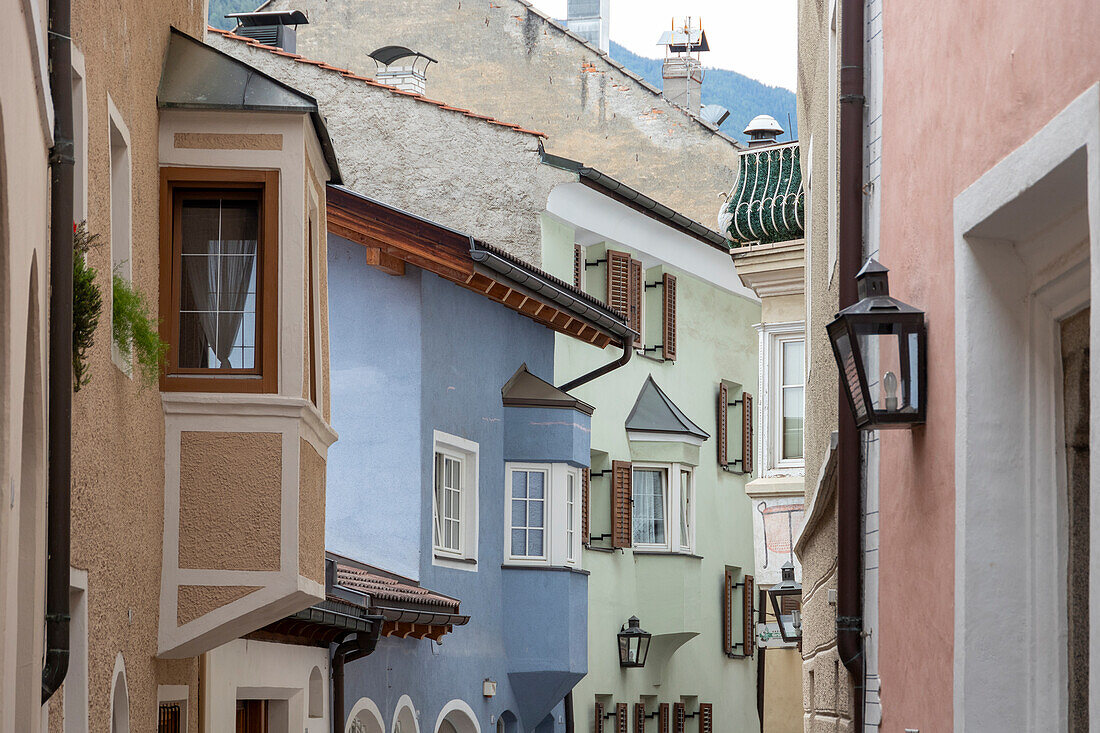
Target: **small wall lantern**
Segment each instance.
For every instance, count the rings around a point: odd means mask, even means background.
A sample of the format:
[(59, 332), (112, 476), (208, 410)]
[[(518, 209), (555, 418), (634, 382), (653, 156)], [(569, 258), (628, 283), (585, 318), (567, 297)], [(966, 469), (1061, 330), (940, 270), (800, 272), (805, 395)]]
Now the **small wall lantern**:
[(841, 311), (827, 327), (834, 354), (857, 427), (864, 430), (907, 427), (925, 422), (926, 394), (926, 329), (924, 312), (889, 296), (888, 269), (873, 259), (869, 259), (857, 276), (859, 301)]
[(771, 588), (768, 592), (781, 635), (785, 642), (798, 642), (802, 639), (801, 626), (801, 611), (793, 608), (789, 614), (782, 613), (783, 598), (789, 596), (801, 597), (801, 584), (795, 581), (795, 573), (794, 566), (789, 560), (781, 567), (781, 582)]
[(640, 628), (640, 621), (636, 616), (632, 616), (618, 634), (620, 667), (644, 667), (652, 635)]

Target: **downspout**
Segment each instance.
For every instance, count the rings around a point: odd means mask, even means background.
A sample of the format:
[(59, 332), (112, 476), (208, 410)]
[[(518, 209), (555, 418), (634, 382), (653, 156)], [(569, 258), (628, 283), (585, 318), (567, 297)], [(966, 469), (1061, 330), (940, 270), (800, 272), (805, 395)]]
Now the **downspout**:
[(574, 715), (574, 706), (573, 693), (572, 689), (566, 694), (564, 701), (565, 727), (565, 733), (574, 733), (575, 728)]
[[(838, 594), (836, 614), (838, 655), (851, 676), (853, 687), (853, 730), (862, 731), (864, 722), (865, 676), (862, 569), (863, 541), (863, 506), (860, 476), (860, 451), (859, 434), (841, 383), (838, 392), (838, 482), (837, 486), (838, 538)], [(843, 0), (841, 22), (839, 193), (839, 307), (843, 309), (857, 301), (856, 275), (859, 270), (863, 252), (863, 211), (862, 188), (864, 88), (864, 0)]]
[(580, 376), (560, 386), (559, 389), (566, 392), (596, 379), (625, 365), (630, 360), (634, 350), (633, 344), (627, 339), (623, 339), (622, 345), (623, 353), (618, 359)]
[(73, 283), (73, 178), (74, 160), (71, 63), (71, 0), (50, 0), (48, 33), (49, 79), (55, 121), (54, 142), (49, 159), (51, 172), (49, 361), (48, 366), (48, 467), (46, 527), (47, 535), (45, 631), (45, 650), (42, 673), (42, 702), (47, 702), (64, 680), (69, 662), (70, 521)]
[(384, 619), (380, 616), (371, 617), (372, 627), (370, 632), (365, 639), (360, 639), (358, 633), (353, 640), (340, 642), (334, 651), (332, 660), (333, 690), (332, 728), (333, 733), (344, 733), (346, 722), (344, 718), (345, 684), (345, 664), (369, 655), (375, 651), (380, 635)]

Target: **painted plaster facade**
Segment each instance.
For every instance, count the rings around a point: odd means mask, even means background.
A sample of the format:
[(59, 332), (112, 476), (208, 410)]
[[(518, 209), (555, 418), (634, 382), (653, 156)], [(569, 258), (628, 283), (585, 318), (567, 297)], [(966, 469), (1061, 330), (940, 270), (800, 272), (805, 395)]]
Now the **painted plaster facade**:
[(4, 11), (9, 19), (0, 30), (0, 62), (6, 70), (0, 77), (0, 480), (4, 497), (0, 504), (0, 731), (38, 731), (41, 720), (42, 634), (45, 577), (46, 452), (47, 335), (48, 331), (49, 175), (47, 161), (53, 133), (52, 106), (46, 78), (46, 2), (7, 3)]
[[(722, 586), (727, 567), (750, 575), (754, 567), (752, 506), (744, 491), (747, 479), (718, 467), (716, 395), (721, 381), (753, 393), (757, 375), (755, 334), (750, 327), (760, 319), (760, 303), (737, 278), (728, 253), (632, 209), (579, 182), (555, 188), (545, 214), (543, 249), (548, 268), (562, 277), (570, 277), (575, 242), (586, 247), (586, 261), (596, 262), (608, 250), (624, 251), (641, 260), (646, 284), (660, 280), (662, 272), (677, 276), (677, 362), (636, 354), (625, 366), (573, 392), (596, 407), (592, 425), (591, 548), (584, 552), (585, 567), (591, 571), (588, 610), (588, 674), (574, 690), (577, 730), (592, 731), (596, 702), (613, 712), (617, 703), (645, 703), (647, 713), (655, 713), (659, 704), (685, 703), (688, 713), (696, 712), (700, 703), (712, 703), (715, 730), (734, 730), (758, 726), (755, 658), (727, 658), (723, 646)], [(597, 536), (611, 531), (609, 476), (594, 476), (615, 461), (634, 461), (636, 466), (666, 466), (671, 459), (693, 467), (695, 508), (690, 551), (645, 553), (642, 549), (610, 550)], [(647, 378), (651, 377), (688, 418), (712, 436), (688, 449), (685, 443), (655, 443), (628, 437), (625, 422)], [(620, 669), (616, 635), (632, 614), (655, 637), (644, 669)], [(559, 382), (615, 359), (615, 349), (598, 355), (559, 338), (554, 358)], [(646, 293), (646, 346), (658, 343), (660, 309), (652, 289)], [(586, 269), (587, 289), (599, 293), (606, 273), (600, 265)], [(668, 445), (685, 445), (676, 459), (669, 458)]]
[[(215, 645), (188, 650), (172, 660), (160, 655), (157, 630), (177, 601), (161, 592), (166, 537), (181, 537), (166, 528), (165, 487), (173, 475), (166, 461), (165, 407), (157, 388), (145, 387), (111, 344), (111, 273), (114, 268), (151, 302), (154, 318), (161, 275), (160, 226), (160, 177), (166, 154), (157, 91), (173, 26), (201, 38), (204, 8), (185, 2), (132, 3), (104, 8), (93, 2), (75, 3), (72, 10), (75, 153), (74, 217), (103, 237), (103, 245), (87, 253), (105, 304), (88, 358), (90, 380), (73, 399), (71, 627), (68, 676), (45, 710), (41, 705), (41, 601), (44, 566), (46, 277), (47, 165), (44, 155), (52, 124), (43, 75), (45, 6), (31, 2), (11, 9), (20, 22), (4, 27), (8, 74), (0, 81), (2, 118), (0, 232), (4, 238), (0, 266), (5, 282), (0, 328), (2, 335), (3, 474), (12, 494), (2, 513), (4, 545), (0, 550), (0, 613), (1, 731), (143, 730), (155, 725), (159, 702), (179, 703), (185, 711), (185, 730), (197, 731), (198, 661), (194, 655)], [(330, 177), (312, 127), (299, 115), (286, 115), (278, 132), (296, 143), (297, 167), (285, 166), (284, 252), (297, 253), (283, 263), (285, 308), (273, 311), (284, 323), (283, 385), (300, 404), (303, 391), (302, 325), (306, 319), (304, 250), (310, 183), (315, 211), (324, 211), (324, 183)], [(232, 155), (255, 152), (247, 142), (263, 115), (221, 119), (214, 113), (201, 123), (222, 128), (224, 137), (196, 145), (190, 122), (176, 117), (190, 166), (233, 168)], [(237, 577), (197, 591), (207, 580), (185, 579), (180, 618), (198, 622), (249, 587), (250, 580)], [(314, 463), (300, 474), (294, 464), (292, 512), (284, 518), (280, 507), (274, 522), (297, 518), (298, 486), (303, 478), (323, 493), (323, 474)], [(323, 507), (316, 500), (304, 502), (303, 522), (316, 532), (309, 544), (323, 543)], [(319, 561), (297, 567), (298, 533), (294, 526), (294, 579), (313, 573), (316, 589), (323, 578)], [(279, 168), (269, 145), (248, 163)], [(263, 560), (255, 547), (247, 546), (231, 567)], [(221, 443), (210, 451), (228, 463), (244, 458)], [(201, 551), (200, 565), (216, 566), (222, 546)], [(255, 618), (240, 625), (230, 639), (263, 623)], [(185, 527), (183, 546), (195, 547), (190, 529), (202, 535), (201, 527)], [(309, 605), (309, 585), (290, 608)], [(233, 402), (222, 394), (205, 404)], [(327, 329), (323, 313), (314, 322)]]
[[(348, 665), (345, 704), (349, 715), (376, 708), (387, 727), (402, 714), (407, 699), (419, 730), (436, 732), (452, 701), (461, 701), (478, 727), (458, 730), (491, 730), (500, 717), (523, 724), (518, 730), (562, 730), (560, 699), (586, 671), (587, 575), (578, 567), (518, 567), (506, 558), (506, 460), (585, 467), (588, 459), (587, 418), (572, 411), (518, 409), (501, 405), (501, 389), (522, 363), (535, 375), (552, 376), (555, 334), (525, 317), (432, 274), (410, 266), (398, 278), (366, 265), (362, 245), (333, 236), (329, 246), (333, 319), (334, 426), (347, 437), (332, 452), (328, 512), (335, 536), (356, 540), (357, 559), (414, 577), (423, 585), (460, 600), (470, 621), (438, 642), (384, 637), (371, 655)], [(474, 547), (465, 561), (452, 561), (433, 551), (432, 506), (434, 455), (442, 444), (471, 450), (475, 477)], [(562, 420), (581, 423), (578, 446), (540, 438), (521, 439), (529, 425), (560, 425)], [(483, 695), (484, 680), (496, 682), (494, 697)]]
[[(787, 562), (793, 563), (796, 582), (803, 582), (803, 567), (795, 551), (795, 541), (801, 532), (805, 514), (805, 458), (804, 423), (788, 436), (783, 419), (804, 420), (805, 368), (805, 198), (798, 144), (757, 144), (741, 153), (742, 163), (718, 223), (730, 242), (730, 251), (739, 279), (761, 299), (761, 321), (756, 327), (759, 339), (755, 457), (759, 476), (746, 484), (745, 490), (752, 503), (755, 559), (755, 582), (763, 593), (781, 581), (781, 568)], [(763, 729), (772, 733), (803, 730), (801, 653), (794, 642), (785, 642), (770, 604), (765, 602), (764, 621), (757, 627), (758, 654), (763, 655)]]
[[(367, 54), (385, 45), (405, 46), (438, 60), (427, 70), (427, 97), (547, 133), (549, 152), (589, 164), (698, 221), (711, 222), (716, 206), (736, 174), (738, 143), (664, 99), (656, 89), (523, 0), (439, 4), (425, 0), (400, 0), (367, 6), (352, 0), (335, 2), (275, 0), (262, 6), (264, 10), (303, 10), (311, 23), (298, 29), (298, 52), (373, 78), (376, 64)], [(657, 41), (663, 27), (653, 27), (653, 42)]]
[[(926, 426), (863, 437), (865, 503), (864, 572), (868, 729), (973, 730), (1083, 729), (1097, 719), (1082, 700), (1081, 669), (1097, 670), (1095, 639), (1085, 648), (1069, 627), (1083, 623), (1072, 609), (1083, 591), (1066, 566), (1073, 547), (1066, 528), (1095, 537), (1095, 526), (1066, 506), (1076, 474), (1065, 465), (1066, 444), (1073, 444), (1059, 414), (1097, 414), (1096, 405), (1068, 388), (1059, 353), (1062, 324), (1086, 310), (1096, 292), (1098, 95), (1096, 84), (1100, 55), (1083, 29), (1097, 13), (1088, 3), (1071, 3), (1045, 13), (1032, 3), (1015, 4), (1007, 14), (990, 4), (936, 10), (869, 3), (867, 9), (865, 143), (865, 252), (890, 268), (891, 294), (927, 312), (929, 397)], [(829, 166), (829, 183), (810, 186), (813, 211), (807, 258), (811, 337), (811, 386), (807, 406), (807, 476), (836, 422), (835, 370), (822, 327), (836, 311), (834, 226), (835, 116), (835, 15), (828, 3), (800, 3), (800, 115), (804, 155), (814, 150), (813, 167)], [(806, 628), (816, 653), (805, 664), (816, 678), (805, 686), (808, 731), (843, 725), (852, 713), (828, 701), (848, 698), (849, 685), (823, 677), (835, 638), (833, 609), (815, 599), (834, 583), (835, 508), (819, 507), (799, 543), (808, 585), (819, 587), (807, 601)], [(982, 134), (943, 136), (945, 120), (962, 108)], [(807, 490), (809, 501), (831, 502), (826, 470), (823, 481)], [(1028, 396), (991, 410), (994, 389)], [(996, 23), (961, 46), (962, 24), (986, 28)]]

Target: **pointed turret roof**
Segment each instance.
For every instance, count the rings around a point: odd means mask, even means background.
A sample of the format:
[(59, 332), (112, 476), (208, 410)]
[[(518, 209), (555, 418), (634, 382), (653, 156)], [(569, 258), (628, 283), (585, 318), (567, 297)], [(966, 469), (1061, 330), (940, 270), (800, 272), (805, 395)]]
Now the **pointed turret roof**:
[(530, 407), (546, 407), (560, 409), (574, 409), (589, 415), (593, 413), (594, 407), (574, 397), (532, 374), (524, 362), (502, 389), (503, 404), (507, 406)]
[(651, 376), (648, 376), (628, 417), (625, 426), (628, 431), (681, 434), (691, 435), (704, 440), (710, 437), (708, 433), (691, 421), (675, 403), (663, 392)]

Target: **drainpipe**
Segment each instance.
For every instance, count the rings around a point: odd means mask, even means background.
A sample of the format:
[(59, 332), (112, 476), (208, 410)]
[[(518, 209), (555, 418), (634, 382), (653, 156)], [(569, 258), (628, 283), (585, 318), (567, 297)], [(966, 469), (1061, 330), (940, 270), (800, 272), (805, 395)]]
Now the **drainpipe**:
[[(863, 553), (863, 507), (860, 477), (860, 451), (859, 434), (841, 383), (838, 393), (838, 561), (837, 640), (839, 657), (851, 676), (853, 687), (853, 730), (862, 731), (864, 718), (864, 670), (862, 559)], [(862, 187), (864, 84), (864, 0), (842, 0), (841, 29), (839, 191), (839, 304), (842, 309), (858, 301), (855, 275), (859, 270), (863, 252), (863, 212)]]
[(622, 343), (623, 353), (618, 359), (580, 376), (560, 386), (559, 389), (566, 392), (596, 379), (625, 365), (630, 359), (633, 353), (634, 347), (629, 338), (624, 338)]
[(48, 701), (64, 680), (68, 668), (69, 648), (71, 417), (72, 395), (73, 251), (73, 176), (74, 160), (71, 66), (71, 0), (50, 0), (48, 40), (49, 80), (55, 117), (54, 144), (50, 152), (51, 188), (50, 301), (48, 383), (48, 447), (45, 648), (42, 675), (42, 702)]
[(564, 700), (565, 728), (565, 733), (574, 733), (575, 728), (574, 715), (574, 703), (572, 689), (566, 695)]
[(333, 702), (332, 719), (333, 733), (344, 733), (346, 722), (344, 718), (345, 682), (345, 664), (369, 655), (374, 652), (378, 642), (384, 620), (381, 616), (372, 617), (372, 629), (365, 639), (361, 639), (358, 634), (352, 640), (339, 643), (333, 653), (332, 665), (333, 679)]

